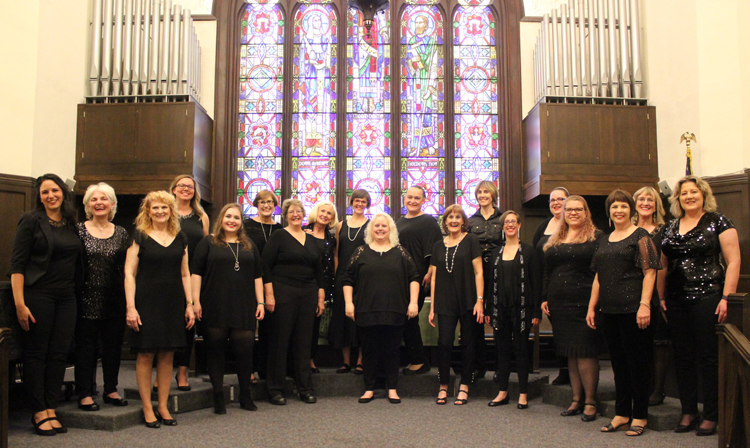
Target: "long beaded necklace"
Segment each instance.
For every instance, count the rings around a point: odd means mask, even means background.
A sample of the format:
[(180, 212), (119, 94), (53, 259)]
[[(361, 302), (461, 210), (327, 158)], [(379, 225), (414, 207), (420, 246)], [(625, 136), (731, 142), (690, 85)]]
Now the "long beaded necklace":
[[(449, 252), (449, 247), (446, 242), (445, 244), (446, 252), (445, 266), (448, 273), (452, 273), (455, 266), (455, 257), (461, 241), (463, 240), (463, 236), (454, 247), (455, 247), (455, 249), (453, 253), (452, 258), (450, 257)], [(448, 259), (451, 258), (450, 265), (450, 268)]]
[(239, 252), (239, 242), (235, 243), (237, 244), (237, 252), (236, 252), (232, 249), (231, 245), (232, 244), (227, 242), (227, 245), (232, 253), (235, 259), (235, 263), (234, 268), (235, 271), (239, 271), (240, 267), (238, 258)]
[(347, 236), (350, 242), (354, 242), (357, 238), (358, 235), (364, 226), (365, 226), (366, 222), (360, 226), (355, 234), (354, 238), (351, 237), (350, 233), (351, 227), (350, 227), (347, 222)]

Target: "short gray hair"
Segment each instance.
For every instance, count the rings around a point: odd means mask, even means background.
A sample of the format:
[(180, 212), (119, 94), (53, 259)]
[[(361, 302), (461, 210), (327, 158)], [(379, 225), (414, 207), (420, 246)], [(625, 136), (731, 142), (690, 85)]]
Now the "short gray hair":
[(115, 216), (117, 209), (117, 198), (114, 189), (109, 184), (102, 182), (90, 185), (85, 192), (83, 199), (84, 208), (87, 219), (92, 219), (93, 214), (89, 205), (91, 198), (96, 191), (100, 191), (106, 195), (112, 204), (112, 208), (107, 219), (111, 221)]
[(306, 212), (303, 203), (298, 199), (294, 198), (290, 198), (283, 201), (281, 210), (283, 210), (281, 214), (283, 219), (287, 221), (287, 217), (288, 209), (292, 206), (296, 206), (300, 208), (302, 212), (303, 216), (306, 216)]
[(370, 245), (373, 241), (373, 234), (374, 224), (376, 220), (381, 219), (386, 220), (390, 230), (389, 237), (389, 241), (391, 248), (395, 247), (399, 244), (398, 231), (395, 223), (391, 216), (383, 212), (375, 214), (368, 224), (365, 230), (365, 244)]

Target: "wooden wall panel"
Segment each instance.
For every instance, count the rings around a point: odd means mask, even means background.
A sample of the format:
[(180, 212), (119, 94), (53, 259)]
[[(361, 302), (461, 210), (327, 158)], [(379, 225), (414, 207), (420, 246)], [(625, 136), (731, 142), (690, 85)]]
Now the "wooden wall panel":
[(5, 279), (10, 266), (10, 260), (14, 238), (18, 221), (24, 212), (31, 210), (33, 199), (33, 185), (34, 179), (29, 177), (19, 176), (4, 174), (0, 174), (0, 235), (3, 235), (0, 239), (0, 278)]

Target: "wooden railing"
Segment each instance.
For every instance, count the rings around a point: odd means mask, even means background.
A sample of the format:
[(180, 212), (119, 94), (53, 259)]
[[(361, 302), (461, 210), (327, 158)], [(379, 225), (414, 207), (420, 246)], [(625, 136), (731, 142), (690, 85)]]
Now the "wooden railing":
[(734, 294), (729, 297), (728, 304), (728, 317), (725, 323), (717, 326), (719, 350), (719, 448), (740, 447), (746, 447), (750, 438), (750, 341), (742, 331), (750, 331), (750, 303), (748, 294)]

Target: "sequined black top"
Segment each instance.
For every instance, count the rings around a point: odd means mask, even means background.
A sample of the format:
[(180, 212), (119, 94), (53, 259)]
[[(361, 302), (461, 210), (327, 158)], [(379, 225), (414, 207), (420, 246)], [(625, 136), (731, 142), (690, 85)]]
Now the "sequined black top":
[(637, 228), (631, 235), (619, 241), (611, 242), (608, 235), (600, 240), (597, 250), (593, 258), (591, 267), (594, 272), (598, 274), (599, 284), (599, 308), (603, 313), (614, 314), (634, 313), (638, 311), (643, 287), (643, 269), (661, 269), (659, 256), (649, 232), (642, 228)]
[[(336, 239), (335, 235), (326, 228), (323, 240), (315, 238), (320, 253), (322, 257), (325, 300), (327, 305), (333, 302), (335, 290), (335, 265)], [(305, 228), (313, 231), (314, 224), (308, 224)]]
[(591, 269), (591, 263), (598, 244), (598, 240), (603, 233), (597, 229), (595, 239), (584, 243), (576, 244), (561, 244), (549, 247), (545, 252), (543, 294), (543, 301), (548, 301), (548, 307), (552, 310), (556, 309), (587, 308), (589, 303), (594, 276), (594, 272)]
[(666, 280), (666, 298), (668, 308), (670, 302), (693, 301), (697, 300), (714, 299), (722, 295), (725, 277), (725, 269), (721, 259), (721, 247), (718, 236), (725, 231), (734, 227), (733, 223), (722, 214), (711, 212), (703, 215), (696, 226), (684, 235), (679, 234), (679, 219), (675, 219), (669, 222), (664, 230), (662, 242), (662, 250), (668, 261), (668, 268)]
[(126, 230), (122, 227), (116, 225), (112, 237), (102, 239), (92, 236), (86, 228), (84, 223), (78, 223), (78, 234), (84, 246), (84, 283), (78, 299), (78, 314), (80, 318), (93, 319), (124, 318), (126, 307), (124, 288), (124, 267), (126, 254), (129, 244), (129, 236)]

